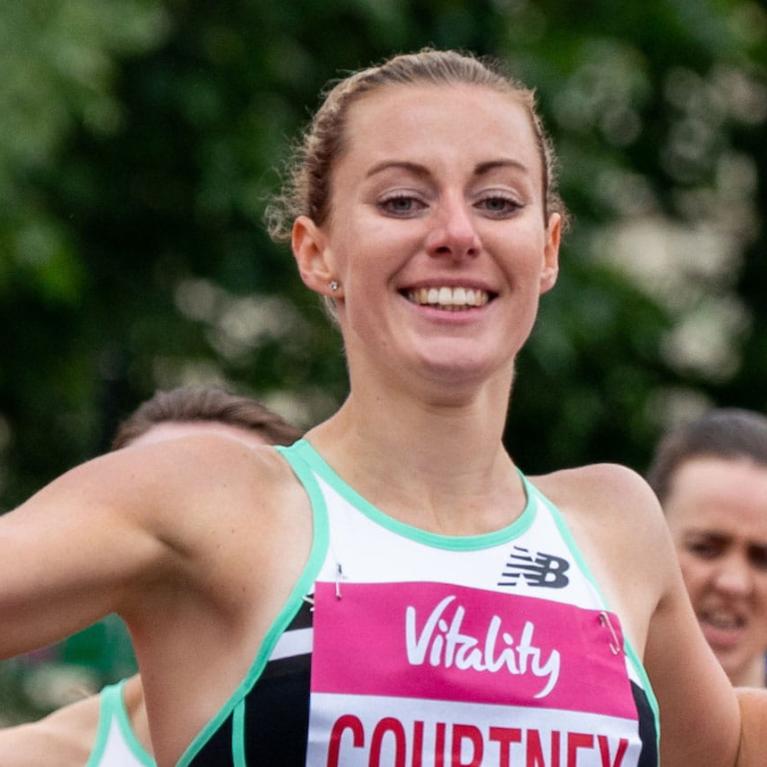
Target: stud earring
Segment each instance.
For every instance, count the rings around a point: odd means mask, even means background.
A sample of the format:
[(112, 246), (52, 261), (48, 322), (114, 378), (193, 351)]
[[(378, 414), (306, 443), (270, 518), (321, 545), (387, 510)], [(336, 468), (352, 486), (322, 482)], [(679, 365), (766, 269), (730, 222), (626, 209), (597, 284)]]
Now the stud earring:
[(328, 284), (331, 291), (335, 292), (338, 290), (340, 286), (338, 281), (334, 279), (335, 280), (331, 280)]

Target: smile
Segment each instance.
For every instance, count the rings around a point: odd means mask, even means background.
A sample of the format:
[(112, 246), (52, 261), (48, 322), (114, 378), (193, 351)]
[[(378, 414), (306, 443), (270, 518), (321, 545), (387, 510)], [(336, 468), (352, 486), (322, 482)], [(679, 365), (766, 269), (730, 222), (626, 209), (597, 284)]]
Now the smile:
[(734, 630), (743, 628), (745, 624), (745, 619), (741, 616), (726, 610), (718, 609), (720, 610), (710, 610), (701, 612), (699, 616), (700, 621), (717, 629), (726, 630)]
[(475, 288), (461, 287), (434, 286), (408, 290), (404, 292), (405, 297), (414, 304), (433, 306), (450, 311), (457, 311), (484, 306), (491, 298), (490, 294), (484, 290)]

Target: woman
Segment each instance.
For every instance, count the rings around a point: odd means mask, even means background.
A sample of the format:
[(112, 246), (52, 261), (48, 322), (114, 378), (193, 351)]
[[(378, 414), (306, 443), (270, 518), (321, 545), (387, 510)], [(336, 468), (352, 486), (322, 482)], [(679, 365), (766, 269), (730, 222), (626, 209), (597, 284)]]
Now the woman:
[(767, 650), (767, 418), (760, 414), (738, 409), (719, 409), (670, 432), (660, 443), (647, 478), (661, 501), (677, 551), (684, 579), (695, 613), (704, 635), (730, 680), (736, 686), (764, 687), (766, 678), (765, 657)]
[[(334, 305), (348, 360), (351, 394), (339, 411), (291, 449), (249, 451), (221, 438), (199, 437), (105, 456), (62, 477), (0, 523), (1, 645), (6, 655), (58, 638), (115, 609), (131, 628), (144, 684), (156, 758), (161, 766), (178, 764), (383, 765), (656, 765), (655, 697), (636, 655), (643, 657), (660, 703), (664, 765), (748, 765), (751, 733), (741, 748), (737, 698), (701, 636), (687, 599), (658, 503), (644, 481), (619, 466), (594, 466), (526, 480), (500, 442), (516, 357), (534, 323), (539, 297), (555, 284), (563, 216), (551, 170), (550, 154), (528, 91), (464, 55), (424, 51), (348, 77), (330, 92), (309, 131), (281, 212), (293, 217), (290, 239), (303, 282)], [(749, 699), (745, 710), (750, 734), (762, 699)], [(286, 233), (277, 210), (273, 229)]]

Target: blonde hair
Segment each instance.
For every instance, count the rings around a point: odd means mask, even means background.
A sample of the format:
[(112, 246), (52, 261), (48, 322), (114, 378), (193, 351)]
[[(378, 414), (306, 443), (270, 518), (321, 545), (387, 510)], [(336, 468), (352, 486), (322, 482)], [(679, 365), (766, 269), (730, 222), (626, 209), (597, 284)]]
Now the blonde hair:
[(388, 85), (434, 84), (439, 85), (472, 84), (487, 87), (512, 96), (526, 109), (531, 121), (542, 162), (544, 215), (547, 221), (551, 213), (559, 213), (566, 224), (567, 211), (558, 191), (556, 158), (553, 147), (536, 109), (534, 92), (503, 71), (499, 62), (456, 51), (441, 51), (426, 48), (416, 53), (398, 55), (381, 64), (357, 72), (337, 82), (325, 92), (324, 100), (294, 151), (284, 186), (267, 207), (266, 218), (269, 233), (276, 241), (289, 241), (294, 218), (304, 214), (321, 226), (330, 216), (330, 191), (333, 166), (345, 149), (345, 125), (350, 106), (363, 96)]

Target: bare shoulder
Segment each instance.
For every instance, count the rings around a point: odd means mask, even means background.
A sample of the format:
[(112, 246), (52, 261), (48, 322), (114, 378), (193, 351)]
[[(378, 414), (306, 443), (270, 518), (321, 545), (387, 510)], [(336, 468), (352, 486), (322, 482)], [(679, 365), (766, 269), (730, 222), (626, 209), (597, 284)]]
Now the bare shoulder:
[(209, 514), (211, 506), (216, 508), (216, 519), (220, 522), (240, 512), (246, 504), (249, 515), (279, 505), (283, 495), (295, 492), (296, 484), (285, 461), (273, 447), (251, 447), (225, 436), (214, 434), (199, 434), (142, 446), (130, 447), (103, 457), (107, 472), (130, 478), (136, 512), (149, 517), (165, 540), (177, 540), (187, 527), (194, 527), (196, 513)]
[[(266, 555), (277, 531), (306, 508), (288, 465), (272, 447), (252, 448), (225, 436), (211, 434), (192, 436), (118, 450), (76, 467), (50, 483), (15, 510), (0, 516), (0, 579), (4, 586), (0, 601), (1, 622), (14, 630), (0, 632), (0, 654), (6, 657), (60, 639), (109, 613), (149, 615), (146, 604), (149, 592), (167, 598), (181, 587), (192, 599), (221, 585), (210, 573), (225, 575), (228, 568), (216, 566), (237, 552), (243, 560), (245, 543), (255, 564), (260, 554)], [(153, 618), (168, 611), (158, 608)]]
[(100, 697), (96, 695), (64, 707), (37, 721), (16, 726), (0, 729), (0, 753), (4, 767), (37, 767), (42, 764), (55, 764), (61, 767), (81, 767), (86, 763), (94, 745), (99, 719)]
[[(589, 529), (594, 536), (608, 540), (617, 545), (623, 541), (628, 545), (638, 545), (647, 536), (666, 535), (666, 525), (658, 500), (645, 480), (636, 472), (622, 465), (603, 463), (564, 470), (530, 479), (560, 510), (570, 524)], [(631, 534), (626, 541), (625, 533)]]
[[(175, 553), (187, 584), (199, 579), (209, 585), (217, 582), (210, 570), (198, 568), (201, 563), (219, 561), (221, 557), (238, 559), (238, 552), (254, 563), (267, 556), (293, 525), (306, 525), (309, 518), (305, 494), (285, 459), (272, 446), (252, 447), (227, 437), (214, 434), (199, 434), (165, 442), (127, 448), (114, 457), (123, 463), (122, 471), (134, 472), (143, 495), (138, 512), (144, 517), (144, 524)], [(221, 575), (238, 572), (232, 567), (218, 570)], [(143, 473), (151, 466), (149, 477)]]
[(144, 445), (129, 447), (103, 456), (100, 461), (118, 466), (123, 473), (127, 472), (132, 480), (149, 487), (157, 481), (164, 487), (180, 487), (197, 490), (201, 488), (213, 489), (225, 487), (235, 489), (257, 483), (272, 485), (284, 479), (291, 474), (285, 463), (276, 450), (270, 446), (253, 447), (228, 437), (213, 433), (205, 435), (201, 433)]
[(653, 492), (641, 476), (629, 468), (614, 464), (595, 464), (531, 478), (532, 482), (559, 510), (613, 609), (618, 612), (631, 639), (641, 656), (653, 614), (676, 575), (676, 559), (661, 508)]
[(608, 463), (598, 463), (571, 469), (565, 469), (530, 479), (556, 504), (569, 507), (574, 499), (583, 513), (598, 513), (599, 508), (614, 508), (628, 512), (632, 511), (657, 516), (659, 506), (653, 492), (645, 481), (638, 473), (623, 465)]

